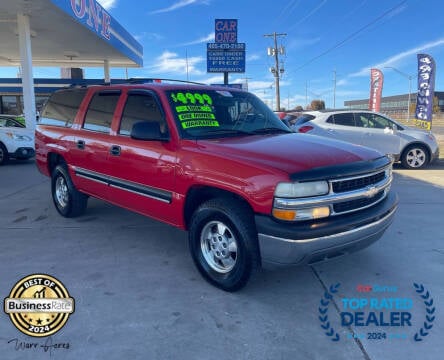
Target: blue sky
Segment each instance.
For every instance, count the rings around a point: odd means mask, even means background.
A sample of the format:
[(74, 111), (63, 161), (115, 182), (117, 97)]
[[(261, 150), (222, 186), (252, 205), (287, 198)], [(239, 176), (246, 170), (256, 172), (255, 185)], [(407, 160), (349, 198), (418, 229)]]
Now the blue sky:
[[(206, 73), (206, 43), (214, 41), (214, 19), (238, 19), (238, 41), (246, 43), (246, 73), (229, 74), (229, 82), (248, 82), (249, 90), (257, 94), (272, 107), (275, 100), (274, 78), (269, 69), (274, 65), (274, 58), (267, 55), (267, 47), (273, 46), (272, 38), (263, 36), (274, 32), (288, 34), (278, 38), (278, 45), (285, 46), (286, 54), (280, 57), (285, 70), (281, 79), (281, 106), (288, 108), (305, 104), (316, 98), (322, 98), (328, 107), (333, 107), (334, 95), (336, 107), (343, 107), (345, 100), (363, 99), (368, 98), (370, 82), (370, 68), (377, 67), (384, 71), (383, 97), (408, 92), (409, 83), (408, 78), (385, 66), (394, 67), (406, 75), (412, 75), (412, 91), (416, 92), (417, 53), (428, 53), (434, 57), (437, 67), (435, 91), (444, 91), (444, 76), (440, 66), (444, 63), (444, 2), (437, 0), (283, 0), (262, 1), (242, 0), (172, 0), (156, 1), (122, 0), (98, 0), (122, 26), (124, 26), (144, 47), (144, 68), (128, 69), (129, 77), (157, 77), (186, 79), (187, 62), (189, 80), (208, 83), (223, 83), (223, 74)], [(34, 68), (34, 77), (59, 77), (59, 70), (46, 68)], [(86, 77), (102, 77), (104, 72), (100, 69), (86, 69)], [(111, 69), (111, 77), (125, 78), (125, 69)], [(336, 72), (336, 91), (333, 90)]]

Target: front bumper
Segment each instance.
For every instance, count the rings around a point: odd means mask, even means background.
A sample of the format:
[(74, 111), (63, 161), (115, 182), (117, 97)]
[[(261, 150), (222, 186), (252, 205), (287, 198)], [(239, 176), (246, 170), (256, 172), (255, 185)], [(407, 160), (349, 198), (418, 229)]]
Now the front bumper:
[(35, 150), (31, 147), (20, 147), (16, 149), (16, 151), (8, 155), (11, 157), (18, 159), (27, 159), (31, 158), (35, 156)]
[(309, 264), (354, 252), (368, 246), (379, 239), (392, 221), (397, 208), (398, 199), (396, 195), (390, 192), (385, 200), (370, 208), (355, 213), (329, 218), (325, 220), (295, 224), (279, 223), (267, 216), (259, 215), (255, 216), (262, 263), (263, 267), (268, 267)]

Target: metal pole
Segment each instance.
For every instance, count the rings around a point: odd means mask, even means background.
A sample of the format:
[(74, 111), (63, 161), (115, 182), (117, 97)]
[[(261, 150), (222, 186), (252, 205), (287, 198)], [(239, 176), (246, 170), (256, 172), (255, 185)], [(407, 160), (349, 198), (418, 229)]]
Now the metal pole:
[(407, 122), (411, 121), (410, 120), (410, 113), (411, 95), (411, 86), (412, 76), (405, 73), (401, 71), (394, 67), (388, 66), (383, 67), (385, 68), (389, 68), (393, 70), (402, 76), (408, 79), (409, 81), (409, 91), (408, 95), (407, 114)]
[(266, 37), (273, 37), (274, 39), (274, 49), (273, 49), (275, 61), (275, 72), (274, 72), (276, 92), (276, 110), (280, 112), (280, 90), (279, 79), (280, 75), (279, 62), (279, 50), (277, 46), (277, 37), (280, 36), (284, 36), (288, 35), (284, 33), (280, 34), (273, 32), (275, 33), (263, 35)]
[(336, 91), (336, 70), (332, 71), (334, 72), (334, 82), (333, 97), (333, 109), (335, 109), (336, 105), (335, 107)]
[(409, 81), (409, 86), (408, 103), (408, 115), (407, 122), (411, 121), (410, 120), (410, 113), (411, 97), (411, 88), (412, 76), (410, 76), (408, 77)]
[(275, 76), (276, 97), (276, 110), (280, 112), (280, 99), (279, 70), (278, 47), (277, 49), (277, 39), (276, 32), (274, 32), (274, 36), (275, 62), (276, 69)]
[(34, 130), (36, 126), (36, 113), (35, 96), (33, 78), (31, 42), (31, 34), (30, 29), (29, 16), (24, 14), (18, 13), (17, 16), (17, 21), (19, 36), (19, 46), (22, 75), (24, 110), (25, 119), (27, 128)]

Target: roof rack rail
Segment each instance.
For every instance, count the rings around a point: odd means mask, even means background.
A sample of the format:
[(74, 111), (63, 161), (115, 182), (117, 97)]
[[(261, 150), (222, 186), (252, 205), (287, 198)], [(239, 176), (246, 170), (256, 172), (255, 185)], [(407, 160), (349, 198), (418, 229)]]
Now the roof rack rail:
[(201, 85), (207, 85), (207, 84), (196, 82), (189, 81), (185, 80), (172, 79), (164, 78), (131, 78), (127, 79), (127, 82), (131, 84), (136, 84), (153, 83), (165, 81), (172, 82), (186, 83), (190, 84)]

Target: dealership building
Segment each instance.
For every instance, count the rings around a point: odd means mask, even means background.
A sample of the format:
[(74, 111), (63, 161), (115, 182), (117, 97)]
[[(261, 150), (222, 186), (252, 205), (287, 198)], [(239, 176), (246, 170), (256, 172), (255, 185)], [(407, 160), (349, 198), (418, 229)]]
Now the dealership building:
[[(406, 114), (409, 98), (408, 92), (407, 94), (398, 95), (383, 97), (381, 98), (380, 111), (388, 115), (401, 115)], [(357, 100), (345, 101), (344, 104), (345, 108), (352, 109), (368, 109), (369, 105), (369, 99), (364, 99), (362, 100)], [(440, 112), (444, 112), (444, 92), (435, 91), (434, 95), (438, 100), (438, 105), (440, 109)], [(416, 93), (412, 93), (410, 100), (411, 104), (416, 104)]]

